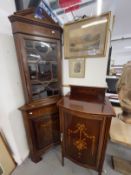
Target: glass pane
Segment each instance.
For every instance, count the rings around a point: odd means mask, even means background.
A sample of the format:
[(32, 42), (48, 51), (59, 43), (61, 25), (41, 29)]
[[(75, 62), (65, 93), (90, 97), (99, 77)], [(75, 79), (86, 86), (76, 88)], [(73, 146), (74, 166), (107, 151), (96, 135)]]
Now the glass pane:
[(57, 63), (52, 63), (52, 75), (53, 79), (57, 79), (58, 74), (57, 70), (58, 72)]
[(36, 84), (32, 85), (32, 91), (33, 99), (38, 99), (43, 97), (47, 97), (46, 86), (47, 85), (39, 84), (41, 83), (38, 84), (34, 85)]
[(42, 60), (53, 61), (57, 60), (56, 59), (57, 54), (56, 56), (57, 47), (56, 49), (56, 44), (43, 42), (44, 41), (40, 42), (36, 41), (34, 43), (35, 50), (36, 48), (37, 53), (39, 53), (39, 56), (40, 54)]
[(58, 95), (60, 91), (59, 92), (58, 78), (58, 74), (57, 55), (57, 44), (55, 43), (41, 41), (31, 40), (25, 40), (25, 47), (27, 58), (27, 60), (29, 72), (31, 82), (32, 90), (32, 98), (35, 99), (45, 98), (49, 96), (51, 96)]
[(25, 41), (25, 47), (28, 58), (28, 62), (30, 60), (51, 61), (57, 61), (57, 45), (54, 43), (50, 43), (42, 41), (26, 40)]
[(31, 49), (26, 49), (27, 57), (28, 61), (38, 61), (42, 58), (41, 57), (35, 50)]
[(37, 79), (37, 65), (32, 63), (28, 64), (28, 66), (30, 75), (30, 79), (33, 80)]
[(55, 83), (50, 83), (47, 87), (47, 92), (48, 96), (58, 95), (59, 93), (59, 87), (57, 82), (53, 82)]
[(42, 62), (38, 64), (38, 79), (42, 81), (50, 81), (52, 76), (51, 69), (51, 64), (48, 62)]
[(33, 99), (37, 99), (44, 98), (50, 96), (58, 95), (60, 91), (59, 88), (58, 83), (56, 82), (52, 82), (54, 83), (48, 83), (40, 84), (42, 83), (34, 84), (32, 86), (32, 91)]
[(33, 48), (33, 42), (30, 40), (26, 40), (26, 48)]

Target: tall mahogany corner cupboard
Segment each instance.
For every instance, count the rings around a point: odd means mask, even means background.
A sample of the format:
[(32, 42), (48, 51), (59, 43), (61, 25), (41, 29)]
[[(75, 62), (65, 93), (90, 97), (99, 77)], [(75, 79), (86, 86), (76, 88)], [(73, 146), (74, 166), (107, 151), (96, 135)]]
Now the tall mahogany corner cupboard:
[(26, 131), (30, 149), (30, 154), (32, 161), (36, 162), (40, 161), (42, 154), (48, 149), (54, 145), (60, 143), (59, 118), (58, 109), (56, 103), (60, 99), (61, 95), (61, 48), (62, 28), (56, 23), (43, 11), (44, 20), (34, 19), (34, 13), (35, 9), (29, 9), (14, 13), (15, 14), (9, 17), (11, 22), (15, 43), (20, 71), (24, 92), (26, 104), (20, 108), (23, 114)]

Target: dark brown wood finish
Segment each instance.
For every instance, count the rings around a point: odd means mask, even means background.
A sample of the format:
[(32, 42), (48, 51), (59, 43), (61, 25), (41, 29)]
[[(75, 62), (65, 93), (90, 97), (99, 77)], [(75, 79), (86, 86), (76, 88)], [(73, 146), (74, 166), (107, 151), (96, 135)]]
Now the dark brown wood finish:
[(103, 104), (104, 100), (104, 96), (106, 88), (100, 87), (94, 88), (96, 87), (89, 87), (79, 86), (75, 86), (71, 85), (70, 88), (71, 86), (71, 90), (70, 97), (71, 99), (75, 99), (85, 101), (89, 101), (102, 102)]
[[(26, 10), (20, 11), (9, 17), (12, 25), (12, 29), (14, 37), (17, 55), (23, 87), (26, 104), (20, 108), (23, 114), (26, 131), (30, 150), (30, 154), (32, 161), (36, 162), (40, 161), (42, 154), (47, 150), (56, 144), (60, 143), (59, 118), (58, 108), (56, 105), (58, 101), (61, 97), (61, 60), (62, 56), (61, 49), (61, 44), (62, 28), (56, 23), (43, 11), (45, 17), (43, 20), (35, 19), (34, 16), (35, 9), (31, 8)], [(55, 93), (58, 91), (57, 89), (52, 90), (48, 89), (47, 96), (39, 98), (34, 98), (32, 90), (33, 87), (32, 84), (46, 83), (44, 84), (52, 82), (50, 81), (45, 82), (39, 79), (35, 80), (36, 81), (32, 80), (29, 70), (29, 64), (34, 64), (34, 63), (29, 60), (27, 51), (31, 48), (27, 48), (26, 41), (30, 41), (33, 43), (37, 42), (38, 44), (42, 43), (48, 43), (44, 46), (52, 45), (55, 47), (56, 55), (56, 60), (52, 63), (57, 65), (57, 73), (58, 81), (59, 93)], [(38, 68), (39, 61), (35, 64)], [(41, 60), (45, 62), (49, 60)], [(38, 72), (36, 77), (38, 78)], [(53, 65), (51, 62), (49, 64)], [(53, 68), (50, 69), (53, 71)], [(34, 44), (32, 47), (34, 48)], [(45, 57), (44, 55), (42, 59)], [(53, 77), (53, 75), (50, 76)], [(37, 51), (36, 54), (37, 56)]]
[[(62, 146), (62, 163), (64, 166), (64, 157), (66, 157), (78, 164), (85, 167), (91, 168), (99, 172), (99, 175), (101, 175), (102, 171), (106, 148), (109, 131), (111, 120), (111, 118), (115, 116), (115, 114), (110, 103), (107, 98), (103, 97), (105, 99), (103, 103), (97, 101), (95, 102), (93, 96), (93, 100), (87, 98), (86, 102), (81, 100), (71, 99), (71, 95), (67, 95), (64, 97), (58, 102), (60, 118), (60, 126)], [(88, 88), (86, 90), (90, 92), (90, 88), (86, 87)], [(98, 91), (99, 93), (99, 89), (96, 88), (96, 92)], [(90, 93), (88, 97), (91, 97)], [(77, 97), (77, 93), (76, 95), (76, 99)]]
[(54, 102), (54, 103), (43, 105), (43, 103), (41, 107), (41, 105), (34, 106), (34, 103), (31, 103), (22, 107), (21, 109), (24, 117), (25, 127), (27, 132), (27, 136), (30, 149), (30, 153), (31, 157), (34, 162), (38, 162), (39, 161), (42, 154), (47, 150), (53, 146), (59, 144), (60, 142), (59, 122), (59, 119), (58, 108), (55, 101)]
[[(34, 37), (22, 34), (17, 34), (16, 38), (15, 39), (20, 41), (20, 45), (23, 46), (25, 45), (25, 40), (28, 39), (32, 40), (32, 39), (37, 41), (41, 41), (53, 43), (57, 45), (58, 54), (57, 58), (58, 68), (59, 69), (58, 73), (58, 77), (60, 86), (61, 86), (61, 57), (60, 52), (59, 54), (61, 47), (60, 49), (61, 45), (60, 47), (60, 42), (61, 41), (48, 38), (45, 38), (33, 36)], [(20, 63), (23, 67), (23, 72), (25, 80), (23, 80), (27, 83), (24, 83), (24, 86), (26, 86), (26, 88), (24, 88), (25, 93), (25, 97), (27, 100), (27, 102), (31, 102), (32, 100), (31, 85), (30, 79), (29, 76), (28, 66), (27, 62), (27, 58), (25, 50), (25, 47), (21, 47), (21, 52), (22, 60), (20, 57)], [(22, 73), (22, 70), (21, 71)]]

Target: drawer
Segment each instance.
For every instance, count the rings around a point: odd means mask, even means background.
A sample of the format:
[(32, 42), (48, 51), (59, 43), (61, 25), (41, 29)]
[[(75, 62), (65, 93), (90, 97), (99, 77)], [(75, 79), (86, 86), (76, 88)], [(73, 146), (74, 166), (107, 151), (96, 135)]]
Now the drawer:
[[(52, 28), (53, 29), (46, 27), (34, 25), (30, 24), (32, 25), (28, 25), (27, 23), (19, 22), (14, 22), (14, 33), (17, 33), (18, 31), (22, 33), (29, 34), (30, 34), (31, 31), (33, 31), (33, 35), (39, 36), (40, 35), (44, 37), (54, 38), (57, 39), (61, 39), (61, 34), (59, 30), (56, 30)], [(25, 29), (26, 27), (26, 31)]]
[(27, 113), (28, 117), (38, 117), (43, 115), (44, 113), (44, 115), (47, 114), (54, 113), (58, 112), (58, 107), (55, 105), (51, 105), (49, 106), (43, 107), (28, 111)]

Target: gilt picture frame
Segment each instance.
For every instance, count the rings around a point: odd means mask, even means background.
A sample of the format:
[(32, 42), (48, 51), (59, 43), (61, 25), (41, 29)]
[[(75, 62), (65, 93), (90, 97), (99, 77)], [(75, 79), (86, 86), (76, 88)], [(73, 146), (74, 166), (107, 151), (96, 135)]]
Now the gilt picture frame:
[(82, 58), (104, 57), (106, 56), (108, 37), (108, 33), (110, 26), (111, 11), (107, 13), (100, 16), (95, 17), (87, 18), (71, 23), (66, 24), (64, 27), (64, 51), (65, 59)]
[(78, 59), (70, 59), (69, 62), (69, 77), (72, 78), (84, 78), (85, 76), (85, 59), (83, 58), (84, 59), (80, 59), (76, 58)]

